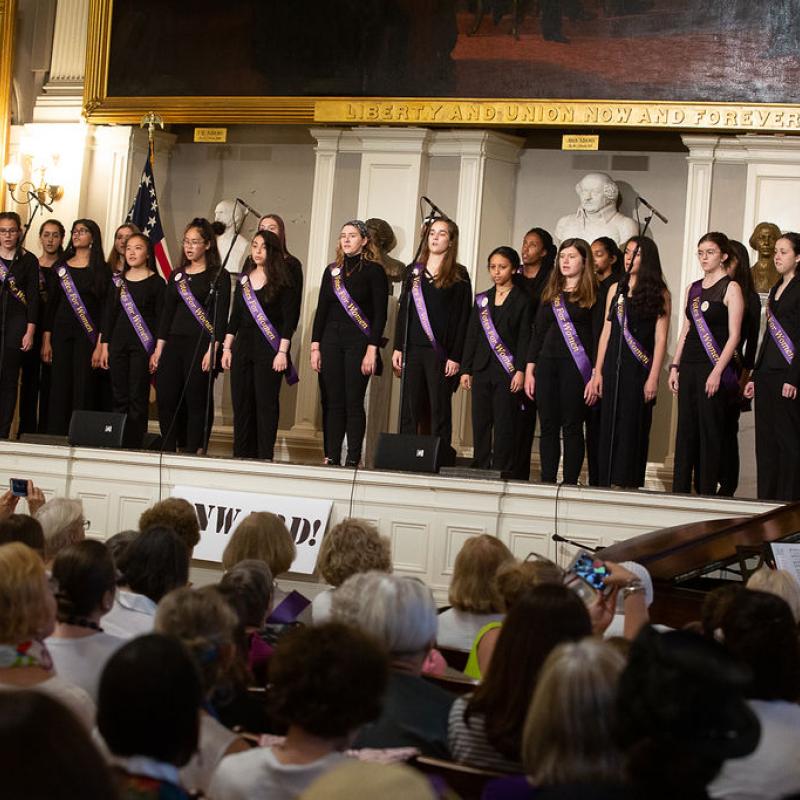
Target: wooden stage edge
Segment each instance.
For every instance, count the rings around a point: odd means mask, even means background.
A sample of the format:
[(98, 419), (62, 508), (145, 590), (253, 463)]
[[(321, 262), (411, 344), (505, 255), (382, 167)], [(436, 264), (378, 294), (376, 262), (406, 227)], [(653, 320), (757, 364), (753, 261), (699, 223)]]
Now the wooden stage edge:
[[(370, 520), (391, 540), (395, 572), (420, 578), (432, 587), (438, 603), (445, 602), (455, 557), (466, 538), (483, 532), (500, 537), (519, 558), (535, 552), (565, 564), (574, 549), (551, 541), (554, 532), (593, 547), (607, 546), (652, 530), (704, 520), (758, 514), (775, 508), (777, 504), (750, 500), (562, 486), (510, 481), (471, 479), (371, 470), (354, 470), (298, 464), (249, 461), (147, 452), (96, 449), (0, 441), (0, 481), (13, 477), (32, 479), (48, 496), (65, 495), (82, 499), (89, 524), (88, 535), (103, 539), (119, 531), (137, 527), (141, 511), (179, 486), (332, 500), (331, 525), (350, 515)], [(191, 579), (197, 584), (218, 580), (220, 566), (212, 562), (194, 561)], [(303, 576), (290, 576), (289, 584), (296, 582), (312, 594), (324, 585)]]

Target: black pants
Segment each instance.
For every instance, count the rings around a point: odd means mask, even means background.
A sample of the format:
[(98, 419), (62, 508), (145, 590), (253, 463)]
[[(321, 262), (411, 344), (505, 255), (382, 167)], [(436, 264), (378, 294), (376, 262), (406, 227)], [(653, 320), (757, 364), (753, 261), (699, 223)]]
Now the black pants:
[(473, 466), (479, 468), (489, 468), (510, 474), (514, 466), (515, 450), (515, 434), (519, 408), (523, 397), (522, 393), (511, 394), (510, 389), (511, 377), (497, 364), (473, 374), (472, 397), (472, 419), (474, 452), (473, 457)]
[(401, 433), (416, 434), (424, 392), (429, 398), (431, 414), (431, 434), (441, 438), (445, 447), (450, 448), (452, 436), (452, 409), (453, 379), (445, 376), (443, 363), (431, 347), (421, 347), (410, 345), (404, 358), (406, 371), (403, 409), (401, 417)]
[(572, 359), (544, 358), (536, 366), (536, 394), (540, 423), (540, 454), (542, 482), (555, 483), (557, 476), (558, 466), (561, 459), (561, 436), (563, 436), (563, 483), (577, 484), (585, 455), (584, 424), (586, 416), (586, 406), (584, 400), (584, 381)]
[(147, 429), (150, 382), (149, 363), (149, 356), (140, 343), (124, 343), (117, 346), (113, 341), (109, 353), (109, 374), (113, 397), (113, 411), (127, 415), (123, 443), (124, 448), (141, 449)]
[(234, 417), (234, 431), (233, 456), (239, 458), (255, 458), (272, 460), (274, 456), (274, 447), (278, 429), (279, 413), (279, 395), (284, 373), (273, 371), (272, 364), (275, 353), (269, 345), (243, 339), (244, 334), (240, 333), (233, 346), (231, 370), (231, 386)]
[(673, 493), (690, 493), (693, 486), (699, 494), (712, 495), (717, 493), (720, 477), (726, 416), (731, 402), (730, 396), (722, 387), (710, 398), (706, 397), (705, 384), (712, 368), (710, 363), (681, 363), (678, 399), (678, 418), (673, 479)]
[(800, 400), (784, 398), (781, 393), (786, 377), (786, 371), (760, 371), (754, 372), (755, 388), (755, 397), (754, 401), (758, 498), (765, 500), (800, 500)]
[(51, 337), (52, 347), (51, 387), (48, 415), (48, 433), (55, 435), (67, 435), (72, 414), (76, 410), (96, 410), (96, 371), (91, 368), (91, 361), (94, 345), (83, 331), (64, 331), (54, 330)]
[(586, 415), (586, 441), (588, 480), (589, 486), (599, 486), (601, 473), (600, 460), (601, 407), (601, 403), (599, 399), (594, 405), (587, 408)]
[(22, 354), (21, 369), (21, 380), (19, 406), (19, 421), (18, 434), (43, 432), (39, 425), (46, 420), (46, 400), (43, 394), (44, 380), (44, 371), (47, 371), (47, 382), (49, 386), (49, 365), (43, 365), (41, 361), (41, 333), (37, 327), (32, 349)]
[(739, 449), (738, 444), (739, 421), (741, 410), (739, 403), (731, 402), (727, 408), (724, 423), (718, 494), (722, 496), (733, 496), (738, 486), (740, 467)]
[(201, 344), (197, 348), (197, 336), (172, 336), (165, 344), (156, 375), (156, 384), (159, 420), (163, 451), (176, 451), (176, 436), (179, 420), (175, 419), (184, 385), (186, 389), (184, 400), (186, 411), (186, 452), (195, 453), (203, 448), (209, 436), (214, 416), (214, 404), (212, 391), (208, 416), (204, 422), (209, 380), (213, 380), (213, 373), (203, 372), (201, 368), (202, 359), (208, 348), (208, 339), (204, 336)]
[(354, 324), (334, 323), (327, 324), (320, 345), (322, 365), (321, 373), (326, 407), (324, 418), (325, 427), (324, 436), (325, 456), (338, 465), (341, 460), (342, 443), (347, 435), (347, 464), (355, 465), (360, 462), (366, 426), (366, 416), (364, 403), (369, 377), (361, 374), (361, 365), (368, 343), (363, 333)]
[(18, 347), (5, 347), (2, 356), (2, 363), (0, 367), (0, 440), (9, 438), (12, 423), (17, 400), (17, 393), (20, 369), (23, 353)]

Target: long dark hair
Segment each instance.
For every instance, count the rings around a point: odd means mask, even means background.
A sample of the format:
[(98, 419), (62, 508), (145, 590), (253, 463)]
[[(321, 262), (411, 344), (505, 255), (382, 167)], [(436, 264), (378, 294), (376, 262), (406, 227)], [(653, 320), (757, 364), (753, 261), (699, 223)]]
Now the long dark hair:
[(515, 271), (519, 268), (521, 263), (519, 255), (515, 249), (509, 246), (502, 245), (495, 248), (490, 252), (487, 258), (487, 268), (493, 256), (500, 255), (507, 260), (508, 260), (512, 267), (512, 270)]
[[(450, 219), (438, 219), (431, 223), (444, 222), (447, 227), (450, 239), (449, 248), (443, 259), (437, 278), (433, 283), (438, 288), (447, 288), (464, 279), (464, 269), (457, 263), (458, 253), (459, 231), (458, 225)], [(428, 237), (426, 236), (420, 255), (419, 262), (426, 265), (430, 255), (428, 243)]]
[(729, 240), (730, 254), (728, 262), (728, 266), (734, 265), (733, 273), (731, 277), (741, 287), (743, 296), (747, 299), (755, 290), (751, 269), (751, 265), (749, 255), (744, 245), (740, 242), (736, 240)]
[[(151, 271), (157, 273), (155, 257), (152, 243), (147, 235), (138, 232), (131, 234), (128, 240), (129, 243), (133, 239), (140, 239), (145, 242), (147, 250), (147, 259), (146, 266)], [(128, 272), (130, 268), (126, 258), (123, 256), (122, 267), (123, 274)]]
[(64, 244), (66, 236), (66, 232), (64, 226), (61, 221), (54, 218), (50, 218), (43, 221), (40, 226), (38, 235), (40, 239), (46, 225), (52, 225), (58, 228), (61, 236), (61, 243), (57, 255), (57, 260), (63, 260), (64, 248)]
[[(221, 259), (217, 244), (215, 233), (211, 223), (205, 218), (193, 218), (184, 230), (184, 238), (190, 229), (197, 229), (205, 243), (210, 245), (206, 253), (206, 269), (213, 281), (221, 267)], [(180, 269), (184, 269), (189, 266), (190, 262), (186, 257), (182, 242), (181, 244), (181, 256)]]
[(666, 311), (665, 294), (668, 290), (663, 274), (658, 248), (654, 241), (646, 237), (634, 236), (625, 243), (625, 250), (631, 242), (636, 244), (640, 252), (640, 266), (636, 277), (636, 281), (629, 300), (631, 308), (636, 310), (639, 315), (661, 317)]
[(259, 220), (258, 225), (260, 226), (263, 221), (268, 218), (274, 220), (277, 224), (279, 230), (278, 237), (284, 258), (295, 258), (288, 250), (286, 239), (286, 230), (283, 218), (278, 214), (270, 212), (271, 213), (264, 214)]
[(487, 739), (492, 746), (509, 759), (519, 761), (523, 727), (541, 667), (549, 654), (558, 644), (568, 641), (576, 641), (591, 634), (591, 622), (585, 606), (575, 593), (560, 584), (543, 584), (526, 591), (509, 611), (502, 626), (489, 671), (468, 702), (464, 714), (464, 720), (467, 725), (471, 715), (483, 714)]
[(616, 242), (612, 238), (605, 236), (594, 239), (592, 244), (600, 243), (606, 252), (613, 261), (611, 265), (611, 273), (621, 273), (624, 269), (624, 264), (623, 253)]
[(546, 254), (543, 258), (541, 266), (545, 271), (549, 271), (554, 266), (556, 257), (557, 249), (552, 236), (548, 231), (540, 227), (534, 227), (526, 232), (525, 236), (534, 234), (540, 238), (546, 250)]
[[(254, 233), (253, 240), (260, 237), (264, 243), (267, 253), (265, 268), (267, 280), (265, 287), (267, 300), (271, 301), (288, 282), (283, 248), (279, 238), (272, 231), (262, 230)], [(243, 265), (242, 274), (249, 275), (257, 266), (250, 255)]]
[(81, 218), (74, 221), (71, 228), (69, 242), (61, 259), (66, 262), (73, 258), (76, 253), (72, 240), (72, 232), (77, 225), (82, 225), (90, 231), (92, 238), (90, 249), (88, 268), (92, 274), (94, 290), (97, 297), (103, 299), (111, 273), (103, 252), (102, 237), (99, 226), (93, 219)]

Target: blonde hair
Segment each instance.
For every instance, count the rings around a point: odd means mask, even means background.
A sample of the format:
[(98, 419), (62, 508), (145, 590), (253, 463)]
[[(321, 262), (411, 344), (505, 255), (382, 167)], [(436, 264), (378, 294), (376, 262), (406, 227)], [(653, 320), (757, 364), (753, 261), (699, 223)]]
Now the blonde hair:
[(594, 267), (594, 261), (590, 245), (584, 240), (580, 238), (571, 238), (563, 241), (559, 247), (554, 267), (551, 271), (541, 297), (541, 304), (550, 303), (560, 294), (564, 291), (566, 279), (560, 270), (560, 254), (569, 247), (573, 247), (582, 255), (583, 265), (578, 284), (575, 290), (570, 293), (570, 301), (584, 308), (588, 308), (595, 304), (597, 296), (597, 280)]
[(324, 580), (334, 586), (339, 586), (352, 575), (373, 570), (386, 573), (392, 573), (391, 548), (390, 539), (380, 536), (376, 527), (365, 520), (354, 518), (347, 518), (332, 528), (324, 537), (318, 556), (317, 567)]
[(225, 570), (229, 570), (239, 562), (248, 559), (258, 560), (266, 562), (274, 576), (287, 572), (295, 558), (296, 550), (292, 536), (281, 518), (270, 512), (252, 512), (237, 527), (231, 537), (223, 553), (222, 565)]
[(602, 640), (586, 638), (579, 642), (559, 645), (548, 657), (541, 670), (524, 726), (522, 749), (522, 764), (533, 785), (550, 786), (569, 783), (619, 783), (623, 776), (623, 759), (621, 751), (614, 744), (615, 715), (618, 682), (626, 661), (619, 652)]
[(476, 613), (499, 613), (502, 607), (502, 602), (494, 580), (498, 568), (503, 564), (514, 560), (514, 556), (505, 544), (495, 537), (487, 534), (483, 534), (467, 539), (455, 559), (453, 576), (449, 589), (449, 602), (455, 609)]
[(46, 562), (52, 560), (62, 548), (70, 544), (83, 540), (85, 536), (83, 508), (80, 500), (62, 497), (56, 497), (44, 503), (35, 515), (42, 527), (45, 540), (44, 558)]
[[(381, 256), (377, 246), (368, 234), (366, 236), (366, 241), (362, 248), (361, 253), (365, 260), (375, 262), (381, 264)], [(335, 263), (340, 267), (344, 264), (345, 256), (339, 240), (337, 238), (337, 246), (336, 250)], [(360, 228), (352, 223), (356, 221), (353, 221), (343, 224), (341, 230), (345, 227), (355, 227), (361, 235)]]
[(17, 542), (0, 545), (0, 642), (7, 644), (16, 644), (32, 638), (37, 638), (46, 627), (55, 620), (55, 602), (48, 604), (46, 594), (47, 590), (45, 585), (46, 575), (44, 564), (39, 555), (26, 545)]
[(756, 590), (769, 593), (777, 596), (784, 600), (789, 606), (796, 623), (800, 623), (800, 585), (795, 577), (786, 570), (772, 570), (766, 567), (762, 567), (754, 572), (747, 581), (746, 588), (752, 590)]
[(502, 563), (497, 569), (494, 580), (495, 588), (502, 602), (502, 610), (508, 612), (521, 596), (525, 592), (536, 586), (546, 583), (555, 583), (559, 584), (563, 582), (564, 572), (559, 566), (550, 561), (532, 561), (519, 562), (515, 561)]

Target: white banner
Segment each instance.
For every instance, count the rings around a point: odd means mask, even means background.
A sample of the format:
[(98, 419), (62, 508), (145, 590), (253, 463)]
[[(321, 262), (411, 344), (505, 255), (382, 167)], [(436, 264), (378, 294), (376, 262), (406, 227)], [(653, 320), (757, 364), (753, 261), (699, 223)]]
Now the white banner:
[(219, 562), (231, 535), (241, 521), (253, 511), (269, 511), (282, 518), (294, 539), (297, 550), (296, 557), (291, 568), (292, 572), (311, 574), (314, 570), (320, 546), (325, 533), (333, 501), (295, 497), (291, 497), (219, 490), (188, 486), (175, 486), (171, 496), (187, 499), (195, 508), (200, 525), (201, 538), (193, 553), (193, 558)]

